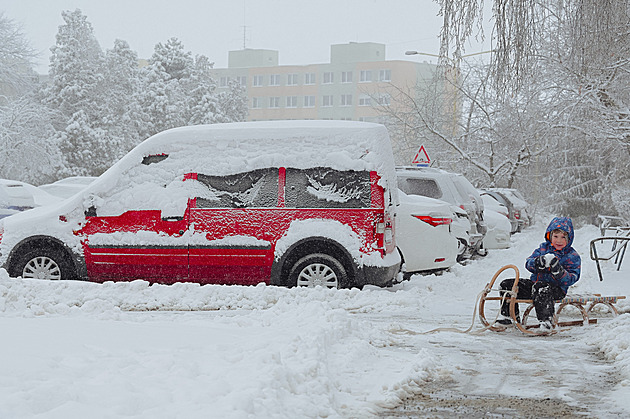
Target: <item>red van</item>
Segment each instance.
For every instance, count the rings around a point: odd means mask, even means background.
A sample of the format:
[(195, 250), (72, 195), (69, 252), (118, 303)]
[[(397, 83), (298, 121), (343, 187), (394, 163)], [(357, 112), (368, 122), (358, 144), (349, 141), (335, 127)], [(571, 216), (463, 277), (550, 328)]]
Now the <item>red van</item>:
[(273, 121), (183, 127), (162, 132), (144, 141), (82, 191), (57, 205), (39, 208), (0, 221), (0, 262), (12, 277), (51, 279), (78, 279), (98, 282), (141, 280), (158, 283), (190, 282), (224, 284), (269, 284), (291, 286), (361, 287), (366, 284), (387, 285), (395, 279), (401, 262), (394, 241), (394, 219), (397, 202), (395, 172), (389, 137), (383, 125), (346, 121)]

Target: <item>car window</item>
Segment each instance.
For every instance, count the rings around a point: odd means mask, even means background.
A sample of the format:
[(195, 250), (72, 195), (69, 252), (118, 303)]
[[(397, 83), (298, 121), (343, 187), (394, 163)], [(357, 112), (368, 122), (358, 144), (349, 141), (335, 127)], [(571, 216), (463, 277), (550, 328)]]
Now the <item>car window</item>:
[(286, 168), (285, 206), (291, 208), (369, 208), (371, 204), (371, 195), (370, 174), (366, 171), (341, 171), (323, 167), (304, 169)]
[(196, 204), (198, 208), (237, 208), (260, 207), (273, 207), (277, 206), (278, 187), (278, 168), (271, 168), (269, 169), (261, 169), (232, 175), (222, 176), (214, 176), (199, 174), (197, 176), (198, 181), (208, 188), (207, 193), (202, 197), (197, 197)]
[(432, 179), (408, 178), (398, 177), (398, 187), (404, 192), (409, 195), (419, 195), (441, 200), (443, 194), (436, 181)]

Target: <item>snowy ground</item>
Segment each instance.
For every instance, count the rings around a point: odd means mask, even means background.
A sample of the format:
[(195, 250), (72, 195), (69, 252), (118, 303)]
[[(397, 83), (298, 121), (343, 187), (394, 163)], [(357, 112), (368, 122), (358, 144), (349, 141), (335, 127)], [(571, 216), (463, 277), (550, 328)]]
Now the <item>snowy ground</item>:
[[(0, 272), (0, 418), (286, 418), (311, 417), (352, 418), (402, 416), (398, 410), (403, 400), (415, 400), (419, 413), (431, 399), (426, 395), (448, 389), (456, 407), (462, 399), (540, 400), (561, 409), (567, 406), (582, 414), (599, 417), (629, 416), (630, 404), (630, 314), (601, 320), (599, 325), (572, 328), (550, 337), (527, 337), (514, 329), (505, 332), (459, 333), (451, 331), (423, 334), (434, 328), (466, 329), (472, 322), (476, 297), (499, 267), (512, 262), (521, 268), (525, 259), (542, 240), (548, 217), (512, 239), (511, 249), (493, 251), (487, 256), (439, 276), (414, 276), (412, 280), (389, 289), (341, 290), (192, 285), (148, 286), (146, 282), (93, 284), (81, 282), (44, 282), (8, 278), (5, 272)], [(599, 282), (595, 265), (588, 257), (588, 241), (600, 235), (597, 227), (578, 228), (574, 245), (583, 259), (582, 279), (571, 291), (626, 295), (630, 289), (629, 266), (616, 273), (613, 266), (605, 266), (604, 282)], [(620, 311), (630, 313), (630, 302), (621, 300)], [(473, 331), (482, 328), (477, 319)]]

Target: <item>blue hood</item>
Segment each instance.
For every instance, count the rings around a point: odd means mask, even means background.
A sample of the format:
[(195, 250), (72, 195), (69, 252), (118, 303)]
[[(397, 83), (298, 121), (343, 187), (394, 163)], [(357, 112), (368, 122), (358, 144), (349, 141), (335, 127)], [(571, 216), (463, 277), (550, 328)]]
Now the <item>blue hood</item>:
[(574, 230), (573, 226), (572, 221), (569, 217), (555, 217), (550, 223), (546, 230), (545, 237), (546, 241), (550, 243), (551, 241), (551, 232), (554, 230), (560, 230), (565, 231), (568, 235), (567, 247), (571, 246), (573, 242), (574, 238)]

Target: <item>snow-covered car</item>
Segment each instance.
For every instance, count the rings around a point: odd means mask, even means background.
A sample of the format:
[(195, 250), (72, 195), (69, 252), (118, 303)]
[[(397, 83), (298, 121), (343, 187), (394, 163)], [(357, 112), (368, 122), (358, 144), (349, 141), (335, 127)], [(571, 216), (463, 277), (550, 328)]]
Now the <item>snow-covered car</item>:
[(0, 179), (0, 219), (24, 211), (40, 206), (52, 204), (60, 200), (54, 197), (32, 185), (24, 182), (4, 179)]
[(484, 211), (485, 218), (488, 228), (483, 240), (484, 248), (487, 249), (505, 249), (510, 247), (511, 239), (511, 224), (509, 220), (505, 215), (487, 207)]
[(410, 195), (417, 195), (424, 196), (445, 201), (459, 207), (467, 212), (470, 223), (470, 227), (468, 247), (468, 254), (482, 253), (483, 240), (487, 227), (483, 218), (483, 205), (476, 190), (464, 176), (433, 168), (404, 166), (396, 168), (399, 189)]
[(267, 284), (290, 286), (362, 287), (367, 284), (385, 286), (397, 279), (401, 260), (395, 244), (395, 211), (398, 204), (395, 169), (389, 136), (384, 125), (360, 122), (320, 121), (276, 121), (205, 125), (170, 129), (145, 140), (83, 190), (58, 204), (31, 210), (28, 218), (19, 213), (0, 222), (0, 264), (13, 276), (48, 279), (79, 279), (97, 282), (141, 279), (154, 283), (192, 282), (226, 284)]
[(52, 195), (62, 198), (68, 198), (83, 190), (94, 181), (97, 177), (83, 176), (74, 176), (62, 179), (49, 184), (40, 185), (39, 188)]
[(403, 278), (407, 279), (416, 272), (444, 270), (452, 266), (457, 262), (458, 248), (458, 240), (451, 232), (451, 226), (454, 215), (449, 204), (443, 201), (416, 195), (407, 195), (399, 190), (400, 202), (396, 218), (396, 242), (403, 259)]
[(491, 209), (502, 214), (507, 218), (510, 223), (511, 228), (510, 229), (511, 234), (518, 232), (519, 222), (510, 211), (508, 207), (499, 200), (496, 197), (484, 190), (480, 190), (480, 194), (483, 201), (486, 209), (490, 208)]
[(451, 204), (451, 209), (453, 213), (453, 221), (451, 225), (451, 233), (458, 239), (458, 250), (457, 261), (462, 262), (468, 259), (472, 256), (470, 252), (472, 248), (469, 246), (471, 226), (467, 212), (459, 207)]
[(507, 207), (510, 213), (510, 218), (515, 220), (518, 224), (517, 231), (518, 232), (532, 224), (533, 220), (533, 210), (530, 204), (525, 201), (517, 190), (508, 188), (489, 188), (484, 190), (483, 192), (492, 196)]

